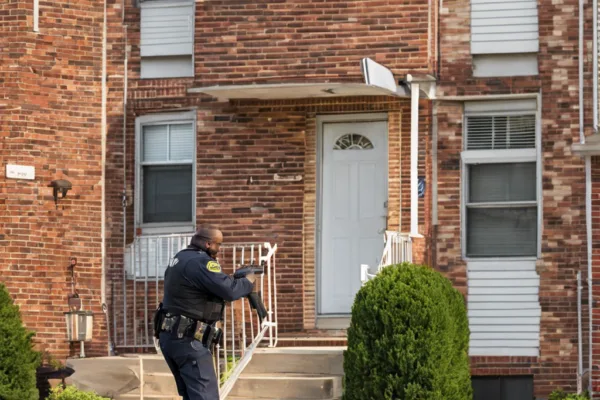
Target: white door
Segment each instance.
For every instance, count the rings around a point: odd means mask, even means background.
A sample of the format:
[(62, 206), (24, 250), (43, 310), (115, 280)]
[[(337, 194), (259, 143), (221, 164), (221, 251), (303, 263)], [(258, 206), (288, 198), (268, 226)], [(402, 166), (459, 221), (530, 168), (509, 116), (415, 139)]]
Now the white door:
[(320, 264), (320, 314), (349, 314), (355, 295), (360, 288), (360, 264), (374, 266), (379, 263), (383, 249), (383, 234), (386, 227), (387, 211), (387, 122), (329, 123), (323, 124), (322, 209), (321, 257)]

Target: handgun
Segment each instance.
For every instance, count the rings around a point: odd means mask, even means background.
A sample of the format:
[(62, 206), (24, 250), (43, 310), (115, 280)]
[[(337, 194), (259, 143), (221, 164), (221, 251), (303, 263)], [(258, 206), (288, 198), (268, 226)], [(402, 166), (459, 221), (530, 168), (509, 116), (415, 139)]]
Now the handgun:
[[(261, 297), (260, 292), (256, 292), (252, 291), (247, 297), (250, 304), (251, 308), (256, 310), (258, 316), (261, 324), (263, 320), (268, 314)], [(261, 265), (257, 265), (253, 264), (244, 266), (234, 272), (234, 278), (237, 279), (244, 277), (252, 273), (255, 274), (260, 275), (264, 274), (264, 260)]]

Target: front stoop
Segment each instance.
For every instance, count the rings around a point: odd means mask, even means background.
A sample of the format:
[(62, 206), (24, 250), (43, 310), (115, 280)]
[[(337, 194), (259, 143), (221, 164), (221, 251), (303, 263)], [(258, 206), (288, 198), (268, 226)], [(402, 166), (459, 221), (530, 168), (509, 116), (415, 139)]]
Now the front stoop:
[(296, 399), (327, 400), (340, 399), (342, 394), (343, 360), (343, 352), (346, 347), (298, 347), (292, 348), (257, 349), (250, 363), (237, 381), (228, 398), (232, 400), (269, 399)]
[[(345, 347), (296, 347), (258, 348), (250, 362), (237, 381), (228, 397), (232, 400), (275, 400), (339, 400), (342, 394), (343, 354)], [(141, 356), (144, 360), (144, 399), (169, 400), (181, 399), (177, 394), (175, 382), (161, 355), (133, 355), (131, 356), (108, 357), (68, 360), (67, 364), (76, 371), (66, 382), (84, 390), (95, 390), (98, 394), (118, 400), (140, 399), (140, 377), (139, 360)]]

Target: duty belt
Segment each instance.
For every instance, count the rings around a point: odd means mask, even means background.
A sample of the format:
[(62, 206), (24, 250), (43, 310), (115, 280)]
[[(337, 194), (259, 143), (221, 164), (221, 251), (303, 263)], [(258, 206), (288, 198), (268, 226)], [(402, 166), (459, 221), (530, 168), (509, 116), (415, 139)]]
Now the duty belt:
[(172, 333), (176, 333), (177, 338), (191, 337), (197, 337), (200, 341), (204, 337), (206, 332), (212, 328), (211, 325), (192, 319), (182, 315), (176, 315), (166, 314), (163, 319), (160, 330)]

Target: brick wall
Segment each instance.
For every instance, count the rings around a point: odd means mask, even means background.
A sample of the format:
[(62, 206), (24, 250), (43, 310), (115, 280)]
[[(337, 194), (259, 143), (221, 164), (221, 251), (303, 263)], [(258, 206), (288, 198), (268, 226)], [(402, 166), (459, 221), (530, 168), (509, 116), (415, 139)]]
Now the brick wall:
[[(102, 191), (101, 128), (101, 43), (102, 1), (40, 1), (40, 34), (32, 33), (32, 1), (9, 0), (0, 3), (0, 158), (2, 162), (0, 177), (0, 271), (11, 295), (20, 307), (25, 325), (37, 333), (35, 340), (39, 348), (51, 351), (59, 360), (79, 352), (78, 345), (70, 347), (66, 340), (66, 328), (63, 312), (67, 311), (67, 297), (71, 292), (68, 269), (70, 257), (76, 257), (78, 262), (75, 271), (78, 291), (83, 301), (83, 308), (94, 312), (94, 341), (85, 345), (87, 354), (107, 355), (105, 317), (101, 310), (101, 195)], [(35, 180), (17, 180), (5, 178), (6, 163), (35, 166)], [(68, 179), (74, 187), (56, 208), (49, 184), (54, 179)]]
[[(294, 1), (247, 0), (232, 2), (225, 0), (196, 2), (195, 49), (195, 61), (196, 81), (204, 86), (219, 84), (319, 80), (323, 81), (360, 80), (359, 60), (364, 57), (370, 57), (399, 73), (413, 70), (426, 71), (431, 63), (428, 50), (428, 37), (432, 37), (428, 29), (428, 20), (435, 18), (428, 12), (428, 2), (420, 0), (394, 1), (387, 0), (367, 1), (343, 1), (339, 0), (316, 2), (308, 0)], [(139, 8), (127, 8), (127, 16), (132, 39), (132, 78), (139, 77)]]
[[(334, 2), (290, 1), (235, 1), (196, 2), (195, 78), (139, 80), (140, 11), (131, 0), (126, 2), (124, 31), (116, 22), (108, 32), (112, 35), (110, 58), (114, 79), (109, 80), (111, 104), (109, 111), (109, 157), (107, 161), (108, 199), (107, 207), (110, 236), (108, 247), (109, 282), (122, 282), (122, 254), (124, 230), (127, 243), (133, 239), (135, 117), (151, 113), (196, 108), (198, 117), (197, 204), (197, 223), (215, 223), (223, 229), (227, 241), (267, 240), (278, 244), (279, 306), (282, 331), (296, 331), (313, 326), (315, 309), (314, 246), (316, 151), (316, 115), (323, 113), (390, 112), (390, 183), (389, 226), (397, 230), (402, 209), (402, 230), (410, 224), (409, 173), (410, 114), (408, 102), (382, 98), (337, 98), (318, 100), (217, 103), (207, 96), (187, 94), (187, 88), (220, 84), (291, 82), (362, 81), (359, 62), (362, 57), (370, 57), (392, 68), (399, 79), (408, 72), (428, 72), (435, 60), (433, 28), (427, 23), (436, 21), (436, 14), (422, 1), (393, 2), (389, 1)], [(425, 168), (430, 112), (427, 103), (422, 102), (420, 176), (431, 173)], [(128, 97), (126, 120), (122, 116), (122, 68), (125, 52), (124, 33), (129, 46)], [(304, 176), (300, 183), (273, 182), (273, 173)], [(424, 224), (429, 194), (420, 201), (420, 223)], [(124, 191), (127, 196), (125, 226), (121, 199)], [(252, 175), (253, 185), (247, 182)]]
[[(542, 93), (543, 215), (542, 258), (537, 262), (537, 271), (540, 276), (540, 300), (542, 311), (540, 356), (536, 358), (479, 357), (472, 359), (473, 374), (534, 374), (535, 394), (543, 397), (556, 387), (575, 390), (577, 362), (577, 309), (575, 283), (577, 271), (586, 269), (585, 192), (585, 178), (582, 160), (571, 152), (570, 145), (579, 138), (578, 99), (578, 83), (577, 40), (578, 34), (577, 1), (567, 0), (558, 2), (538, 1), (540, 27), (539, 76), (508, 78), (473, 78), (469, 43), (470, 9), (468, 0), (452, 0), (443, 2), (440, 30), (441, 61), (439, 95), (472, 95), (518, 93)], [(439, 224), (436, 228), (437, 243), (436, 247), (438, 268), (446, 273), (460, 289), (466, 292), (466, 266), (461, 257), (460, 240), (460, 152), (462, 148), (462, 103), (440, 102), (438, 108), (438, 158), (439, 197), (438, 202)]]
[[(316, 204), (316, 116), (322, 114), (370, 112), (389, 112), (389, 150), (390, 154), (389, 229), (399, 229), (400, 198), (404, 200), (410, 195), (405, 190), (409, 176), (399, 173), (409, 167), (406, 155), (410, 150), (408, 142), (398, 139), (410, 136), (409, 105), (409, 101), (378, 97), (312, 100), (218, 103), (202, 104), (202, 97), (166, 100), (161, 103), (155, 100), (137, 100), (131, 104), (138, 116), (173, 108), (174, 103), (183, 108), (198, 107), (197, 150), (197, 222), (216, 224), (224, 231), (226, 242), (254, 242), (269, 241), (278, 245), (277, 261), (278, 277), (278, 305), (280, 328), (282, 332), (315, 328), (315, 233), (314, 229)], [(429, 130), (426, 116), (429, 110), (425, 108), (419, 146), (425, 149)], [(128, 186), (133, 191), (133, 144), (128, 151)], [(301, 175), (304, 179), (299, 182), (277, 182), (272, 178), (275, 173), (285, 176)], [(114, 266), (115, 281), (120, 280), (117, 266), (121, 258), (116, 250), (109, 264)], [(128, 120), (128, 137), (134, 137), (134, 114)], [(425, 199), (420, 199), (421, 223), (425, 222)], [(113, 221), (122, 220), (122, 213), (114, 206)], [(115, 243), (123, 239), (115, 224), (113, 234)], [(426, 174), (423, 156), (420, 165), (420, 175)], [(120, 166), (116, 163), (110, 171), (118, 171)], [(123, 176), (120, 171), (114, 174), (111, 179)], [(405, 212), (402, 219), (410, 219), (410, 213)], [(128, 226), (127, 231), (132, 234), (134, 226)], [(133, 207), (128, 207), (129, 214), (133, 213)]]

